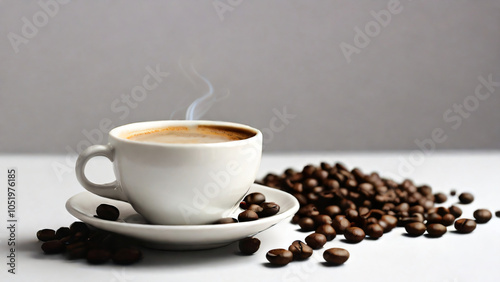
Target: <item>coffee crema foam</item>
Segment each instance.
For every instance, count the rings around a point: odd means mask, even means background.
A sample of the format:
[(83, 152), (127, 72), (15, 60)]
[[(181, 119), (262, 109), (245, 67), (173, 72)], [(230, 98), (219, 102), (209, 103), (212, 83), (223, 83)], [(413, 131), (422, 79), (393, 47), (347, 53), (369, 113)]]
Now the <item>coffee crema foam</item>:
[(179, 126), (175, 126), (156, 129), (152, 129), (130, 133), (122, 138), (135, 141), (174, 144), (192, 144), (215, 143), (242, 140), (249, 138), (257, 134), (256, 133), (245, 129), (223, 126), (200, 125), (195, 127)]

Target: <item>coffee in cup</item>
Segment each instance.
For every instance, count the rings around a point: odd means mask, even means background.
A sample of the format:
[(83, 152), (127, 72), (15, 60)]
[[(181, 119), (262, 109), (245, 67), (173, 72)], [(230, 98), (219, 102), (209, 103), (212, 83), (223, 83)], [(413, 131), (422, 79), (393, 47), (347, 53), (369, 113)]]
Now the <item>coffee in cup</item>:
[[(153, 121), (129, 124), (115, 128), (109, 132), (109, 143), (105, 145), (94, 145), (83, 151), (78, 158), (75, 169), (77, 178), (85, 189), (100, 196), (129, 202), (136, 211), (153, 224), (183, 225), (190, 224), (209, 224), (229, 215), (239, 203), (255, 179), (260, 163), (262, 148), (262, 133), (257, 129), (237, 123), (209, 121)], [(113, 162), (116, 181), (104, 184), (97, 184), (88, 180), (84, 172), (86, 164), (93, 156), (105, 156)]]

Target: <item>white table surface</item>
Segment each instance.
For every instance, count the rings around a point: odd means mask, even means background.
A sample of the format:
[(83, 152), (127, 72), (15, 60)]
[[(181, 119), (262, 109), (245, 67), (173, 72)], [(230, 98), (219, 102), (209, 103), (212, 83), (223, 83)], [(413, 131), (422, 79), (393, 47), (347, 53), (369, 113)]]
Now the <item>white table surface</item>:
[[(473, 233), (464, 235), (453, 233), (453, 226), (442, 238), (434, 239), (425, 237), (411, 238), (404, 236), (404, 229), (398, 227), (378, 240), (365, 240), (358, 244), (349, 244), (341, 241), (342, 235), (327, 243), (324, 248), (339, 247), (347, 249), (351, 255), (350, 259), (339, 268), (323, 265), (322, 250), (316, 251), (308, 261), (293, 262), (283, 268), (268, 267), (265, 255), (268, 250), (275, 248), (286, 248), (296, 239), (304, 240), (308, 233), (297, 232), (298, 226), (283, 222), (257, 235), (262, 242), (260, 250), (252, 256), (239, 256), (235, 242), (223, 248), (201, 251), (179, 252), (144, 250), (144, 258), (140, 263), (126, 267), (109, 264), (97, 266), (88, 265), (83, 260), (69, 261), (58, 255), (49, 256), (43, 255), (35, 235), (38, 229), (66, 226), (76, 220), (65, 209), (65, 202), (71, 196), (84, 190), (77, 182), (73, 170), (58, 176), (53, 169), (53, 165), (74, 162), (74, 156), (40, 155), (2, 155), (0, 159), (0, 180), (3, 188), (0, 194), (0, 209), (3, 222), (0, 229), (0, 281), (217, 281), (425, 281), (455, 282), (470, 281), (500, 281), (500, 219), (494, 216), (489, 223), (479, 226)], [(333, 162), (341, 161), (350, 168), (359, 167), (365, 172), (377, 171), (398, 181), (408, 176), (418, 184), (430, 184), (434, 190), (448, 193), (453, 188), (459, 192), (468, 190), (474, 194), (475, 200), (471, 205), (460, 205), (464, 212), (463, 217), (471, 217), (476, 208), (488, 208), (493, 212), (500, 209), (500, 151), (483, 152), (455, 152), (437, 153), (426, 156), (423, 163), (413, 167), (413, 171), (408, 175), (398, 175), (398, 168), (404, 160), (409, 160), (409, 152), (385, 153), (337, 153), (333, 152), (284, 154), (264, 154), (260, 170), (259, 179), (269, 172), (280, 172), (289, 167), (299, 169), (310, 163), (318, 165), (321, 161)], [(18, 171), (17, 201), (16, 275), (9, 274), (6, 263), (8, 231), (7, 227), (7, 171), (8, 167), (16, 167)], [(110, 164), (104, 159), (90, 161), (88, 170), (92, 180), (99, 181), (111, 180), (113, 176)], [(446, 206), (457, 202), (457, 197), (449, 197)]]

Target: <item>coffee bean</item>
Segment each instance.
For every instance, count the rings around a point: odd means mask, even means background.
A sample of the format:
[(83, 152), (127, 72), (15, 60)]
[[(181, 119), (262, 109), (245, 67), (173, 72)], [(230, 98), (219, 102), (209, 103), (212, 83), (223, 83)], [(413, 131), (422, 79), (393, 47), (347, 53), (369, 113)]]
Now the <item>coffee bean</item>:
[(308, 205), (301, 207), (297, 213), (298, 214), (301, 216), (308, 217), (312, 217), (320, 214), (316, 206), (312, 204), (308, 204)]
[(434, 237), (439, 237), (446, 233), (447, 229), (445, 226), (439, 223), (432, 223), (427, 226), (427, 232), (429, 236)]
[(255, 193), (251, 193), (246, 196), (243, 201), (245, 201), (247, 205), (255, 204), (259, 205), (265, 202), (266, 198), (265, 198), (264, 194), (257, 192), (253, 192)]
[(470, 193), (466, 192), (459, 194), (459, 199), (462, 204), (469, 204), (473, 202), (474, 198), (474, 196)]
[(116, 251), (112, 256), (112, 260), (115, 264), (124, 265), (129, 265), (138, 262), (142, 257), (142, 253), (138, 248), (130, 247), (126, 247), (128, 248), (123, 248)]
[(325, 225), (323, 224), (328, 224), (328, 225), (332, 224), (332, 218), (330, 216), (322, 214), (316, 216), (314, 216), (313, 219), (316, 226)]
[(325, 235), (324, 234), (316, 233), (312, 233), (305, 238), (306, 243), (312, 248), (314, 249), (318, 249), (322, 248), (327, 241), (327, 239)]
[(347, 209), (345, 212), (346, 217), (349, 221), (353, 222), (351, 221), (356, 221), (359, 215), (358, 211), (354, 209)]
[(362, 228), (356, 227), (350, 227), (346, 229), (344, 233), (344, 236), (347, 241), (351, 243), (358, 243), (362, 241), (365, 237), (365, 233)]
[(214, 224), (226, 224), (237, 223), (238, 221), (237, 219), (229, 217), (225, 218), (222, 218), (216, 221)]
[[(394, 216), (390, 215), (383, 215), (379, 221), (379, 223), (383, 228), (384, 226), (384, 232), (386, 233), (388, 232), (397, 226), (398, 219)], [(387, 225), (385, 226), (380, 223), (383, 222), (387, 223)]]
[(456, 190), (454, 189), (453, 189), (450, 191), (450, 195), (453, 196), (457, 195), (456, 194)]
[(333, 226), (337, 234), (344, 234), (345, 230), (349, 227), (350, 227), (350, 222), (345, 218), (337, 218), (337, 217), (333, 220), (332, 224), (332, 228)]
[(246, 205), (248, 204), (244, 201), (242, 201), (241, 203), (240, 201), (239, 207), (244, 210), (245, 210), (247, 209), (249, 205)]
[(302, 231), (310, 231), (314, 230), (315, 226), (314, 220), (312, 218), (308, 217), (303, 217), (305, 218), (301, 218), (298, 223), (301, 228)]
[(379, 238), (383, 236), (384, 230), (378, 223), (374, 223), (367, 226), (365, 232), (368, 236), (375, 239)]
[(447, 196), (443, 193), (439, 192), (439, 193), (434, 194), (434, 199), (435, 203), (439, 203), (437, 204), (443, 203), (447, 201)]
[(275, 249), (268, 251), (266, 255), (266, 258), (271, 264), (281, 266), (287, 265), (289, 263), (293, 260), (293, 254), (291, 251), (283, 249)]
[(313, 249), (305, 243), (299, 240), (295, 240), (290, 246), (288, 250), (292, 252), (294, 260), (304, 260), (310, 257), (313, 253)]
[(414, 236), (419, 236), (423, 234), (426, 230), (426, 225), (420, 222), (413, 222), (411, 223), (407, 223), (409, 224), (405, 225), (405, 229), (409, 235)]
[(55, 232), (55, 236), (57, 239), (61, 239), (63, 238), (71, 235), (72, 233), (70, 229), (71, 228), (65, 227), (61, 227)]
[(455, 219), (455, 216), (451, 215), (453, 214), (447, 213), (449, 214), (445, 214), (442, 218), (441, 223), (442, 224), (446, 226), (450, 226), (454, 223)]
[(441, 223), (442, 219), (442, 216), (437, 213), (433, 213), (429, 214), (427, 218), (427, 222), (428, 224), (433, 223)]
[(119, 215), (119, 210), (114, 206), (106, 204), (100, 204), (96, 209), (96, 211), (97, 217), (106, 220), (115, 221), (118, 219)]
[(478, 210), (474, 211), (473, 215), (476, 220), (477, 223), (486, 223), (492, 218), (492, 214), (489, 210), (485, 209), (476, 209)]
[(240, 222), (244, 222), (256, 220), (259, 218), (257, 214), (253, 211), (249, 210), (246, 210), (242, 212), (238, 215), (238, 221)]
[(56, 254), (61, 253), (64, 251), (65, 247), (63, 243), (61, 241), (57, 240), (53, 240), (45, 242), (40, 246), (45, 254)]
[(247, 237), (249, 238), (245, 238), (239, 241), (239, 249), (243, 254), (250, 255), (258, 251), (258, 250), (260, 246), (261, 242), (259, 239), (252, 237)]
[(456, 218), (460, 217), (462, 215), (462, 211), (459, 207), (452, 205), (453, 206), (449, 207), (449, 212)]
[(328, 242), (329, 241), (333, 240), (336, 236), (336, 232), (334, 228), (329, 224), (323, 224), (318, 227), (315, 232), (318, 233), (325, 235), (325, 236)]
[(424, 210), (423, 206), (419, 205), (415, 205), (415, 206), (410, 207), (409, 211), (410, 215), (417, 213), (422, 214), (425, 212), (425, 208)]
[(496, 217), (500, 217), (500, 210), (498, 211), (496, 211), (495, 214)]
[(293, 224), (298, 224), (300, 220), (301, 219), (299, 215), (296, 214), (292, 217), (291, 222)]
[(55, 240), (57, 239), (55, 230), (50, 229), (41, 229), (43, 230), (39, 230), (36, 235), (38, 239), (39, 240), (44, 242), (48, 241)]
[(83, 236), (89, 236), (87, 235), (91, 232), (90, 231), (87, 225), (84, 223), (80, 221), (76, 221), (71, 224), (70, 227), (69, 227), (72, 233), (75, 234), (79, 232), (82, 233)]
[(280, 209), (280, 206), (277, 204), (273, 202), (266, 202), (259, 205), (261, 206), (263, 210), (261, 212), (257, 213), (260, 218), (272, 216), (278, 213)]
[(263, 211), (263, 209), (260, 205), (252, 204), (246, 209), (253, 211), (258, 214)]
[(323, 258), (329, 263), (333, 264), (334, 265), (340, 265), (344, 263), (349, 259), (350, 255), (348, 251), (342, 248), (331, 248), (326, 250), (325, 250), (323, 254)]
[(462, 218), (457, 220), (456, 219), (454, 226), (457, 232), (462, 234), (471, 233), (476, 227), (476, 223), (475, 221), (471, 219), (466, 219)]
[(101, 264), (105, 263), (111, 258), (111, 254), (110, 251), (103, 249), (92, 249), (87, 252), (87, 254), (86, 258), (88, 263), (93, 264)]

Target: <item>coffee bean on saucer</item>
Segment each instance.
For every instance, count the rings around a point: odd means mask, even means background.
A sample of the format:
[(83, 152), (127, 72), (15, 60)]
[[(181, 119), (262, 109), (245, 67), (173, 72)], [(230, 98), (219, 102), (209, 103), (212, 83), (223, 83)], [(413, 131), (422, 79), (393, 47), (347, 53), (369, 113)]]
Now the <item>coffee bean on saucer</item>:
[(308, 258), (313, 254), (313, 250), (310, 246), (303, 242), (299, 240), (295, 240), (290, 246), (288, 250), (292, 252), (294, 260), (304, 260)]
[(224, 224), (237, 223), (238, 221), (237, 219), (230, 217), (226, 217), (228, 218), (222, 218), (216, 221), (214, 224)]
[(132, 247), (126, 247), (128, 248), (123, 248), (116, 251), (112, 256), (112, 260), (115, 264), (124, 265), (129, 265), (134, 263), (138, 261), (142, 258), (142, 253), (138, 248)]
[(329, 263), (333, 265), (340, 265), (344, 263), (349, 259), (350, 255), (348, 251), (342, 248), (332, 248), (325, 250), (323, 254), (323, 258)]
[(432, 223), (427, 226), (427, 232), (429, 236), (434, 237), (439, 237), (445, 234), (447, 230), (447, 228), (443, 225), (439, 223)]
[(425, 232), (427, 228), (426, 225), (420, 222), (412, 222), (405, 225), (405, 229), (410, 236), (414, 236), (416, 237), (421, 235)]
[(40, 246), (45, 254), (56, 254), (61, 253), (64, 251), (65, 247), (63, 243), (61, 241), (57, 240), (53, 240), (45, 242)]
[(239, 250), (244, 254), (250, 255), (258, 251), (258, 250), (260, 246), (261, 242), (259, 239), (252, 237), (247, 237), (249, 238), (245, 238), (239, 241)]
[(293, 260), (293, 254), (291, 251), (283, 249), (275, 249), (268, 251), (266, 255), (266, 258), (271, 264), (281, 266), (287, 265), (289, 263)]
[(471, 193), (465, 192), (464, 192), (459, 195), (459, 199), (462, 204), (469, 204), (473, 202), (474, 198), (474, 197)]
[(277, 204), (273, 202), (265, 202), (260, 205), (261, 206), (263, 210), (262, 211), (258, 213), (258, 215), (260, 218), (272, 216), (278, 213), (280, 209), (280, 206)]
[(476, 220), (477, 223), (486, 223), (492, 218), (492, 214), (489, 210), (485, 209), (476, 209), (478, 210), (474, 211), (473, 215)]
[(38, 239), (39, 240), (44, 242), (54, 240), (56, 240), (56, 233), (54, 230), (50, 229), (41, 229), (43, 230), (39, 230), (36, 235)]
[(111, 257), (111, 253), (109, 250), (103, 249), (92, 249), (87, 252), (87, 254), (86, 258), (88, 263), (93, 264), (102, 264), (107, 262)]
[(100, 204), (96, 209), (96, 211), (97, 217), (106, 220), (115, 221), (118, 219), (119, 215), (119, 210), (114, 206), (106, 204)]
[(471, 233), (476, 227), (476, 222), (474, 221), (475, 220), (462, 218), (455, 221), (454, 226), (457, 232), (460, 233), (464, 234)]
[(306, 243), (313, 249), (318, 249), (322, 248), (327, 241), (327, 239), (325, 235), (318, 233), (312, 233), (305, 238)]
[(248, 206), (247, 210), (251, 210), (258, 214), (262, 212), (263, 210), (263, 209), (260, 205), (254, 204), (250, 204), (252, 205)]
[(246, 196), (245, 197), (243, 201), (248, 205), (254, 204), (259, 205), (265, 202), (265, 198), (264, 194), (257, 192), (253, 193), (251, 193)]
[(323, 224), (318, 227), (315, 232), (318, 233), (325, 235), (327, 241), (331, 241), (332, 240), (336, 237), (336, 233), (335, 229), (330, 225), (332, 224)]
[(248, 210), (246, 210), (242, 212), (238, 215), (238, 220), (239, 222), (243, 222), (256, 220), (260, 217), (254, 211)]
[(362, 228), (356, 227), (348, 227), (344, 232), (344, 236), (347, 241), (353, 243), (357, 243), (362, 241), (365, 237), (365, 233)]

